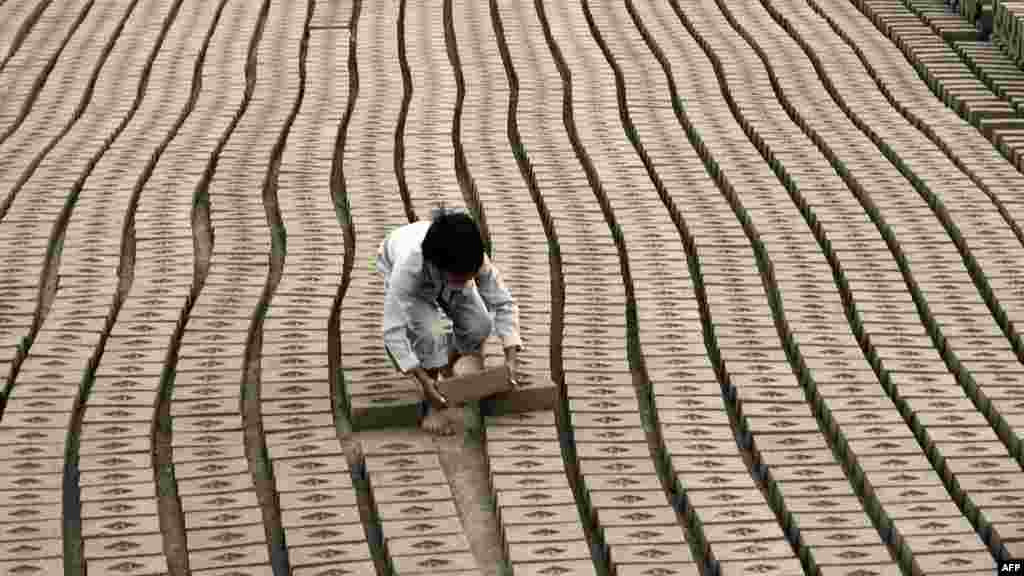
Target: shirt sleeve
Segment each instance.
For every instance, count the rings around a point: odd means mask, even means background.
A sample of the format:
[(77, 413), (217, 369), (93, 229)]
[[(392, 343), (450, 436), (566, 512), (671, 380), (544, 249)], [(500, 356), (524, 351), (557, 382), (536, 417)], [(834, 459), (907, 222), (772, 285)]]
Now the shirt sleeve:
[(522, 343), (519, 331), (519, 309), (510, 292), (504, 284), (499, 270), (485, 253), (484, 262), (476, 279), (478, 292), (489, 310), (495, 312), (495, 331), (502, 341), (503, 348), (514, 347), (521, 349)]
[(395, 262), (389, 280), (384, 302), (383, 330), (385, 346), (395, 360), (400, 370), (405, 373), (421, 365), (420, 360), (415, 353), (409, 340), (407, 330), (410, 320), (409, 310), (413, 303), (414, 295), (420, 282), (420, 273), (422, 266), (422, 256), (416, 252)]

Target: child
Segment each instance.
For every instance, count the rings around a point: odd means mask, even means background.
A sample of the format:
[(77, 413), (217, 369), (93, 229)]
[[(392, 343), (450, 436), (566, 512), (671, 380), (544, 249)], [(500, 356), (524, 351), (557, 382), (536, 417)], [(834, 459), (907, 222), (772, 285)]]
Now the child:
[[(400, 372), (413, 375), (422, 387), (426, 401), (426, 414), (422, 421), (424, 430), (441, 435), (450, 435), (455, 432), (439, 409), (446, 407), (446, 401), (436, 389), (438, 376), (451, 377), (453, 368), (460, 357), (469, 355), (481, 370), (484, 366), (483, 343), (493, 330), (502, 340), (505, 356), (514, 384), (518, 366), (517, 353), (522, 349), (518, 326), (518, 307), (502, 282), (499, 271), (485, 254), (481, 234), (475, 222), (462, 210), (433, 209), (431, 221), (418, 221), (393, 230), (380, 244), (377, 257), (377, 269), (385, 278), (385, 293), (383, 327), (385, 347)], [(442, 312), (451, 319), (454, 331), (448, 332)]]

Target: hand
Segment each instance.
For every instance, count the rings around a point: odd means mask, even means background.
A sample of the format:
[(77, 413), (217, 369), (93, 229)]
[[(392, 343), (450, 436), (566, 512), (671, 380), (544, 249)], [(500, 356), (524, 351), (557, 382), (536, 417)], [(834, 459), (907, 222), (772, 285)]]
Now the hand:
[(504, 349), (505, 355), (505, 365), (508, 369), (509, 377), (509, 381), (513, 388), (518, 388), (519, 386), (518, 378), (519, 374), (519, 366), (518, 351), (516, 347), (511, 346)]
[(435, 407), (440, 408), (447, 408), (448, 402), (444, 395), (437, 389), (437, 381), (429, 375), (425, 369), (418, 367), (411, 372), (419, 382), (423, 390), (425, 398)]

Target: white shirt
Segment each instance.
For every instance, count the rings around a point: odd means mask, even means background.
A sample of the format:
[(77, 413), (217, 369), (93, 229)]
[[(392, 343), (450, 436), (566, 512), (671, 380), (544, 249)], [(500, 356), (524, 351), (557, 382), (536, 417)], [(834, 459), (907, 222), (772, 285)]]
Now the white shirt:
[[(447, 285), (446, 275), (433, 264), (423, 258), (421, 246), (432, 220), (421, 220), (393, 230), (381, 243), (378, 251), (377, 268), (386, 277), (388, 288), (385, 294), (383, 328), (385, 345), (394, 357), (401, 371), (406, 372), (419, 366), (420, 360), (413, 350), (406, 331), (410, 321), (408, 310), (415, 298), (433, 302), (444, 292), (461, 290)], [(520, 346), (518, 307), (509, 291), (503, 283), (499, 272), (485, 252), (483, 263), (476, 278), (477, 289), (488, 310), (494, 312), (495, 333), (502, 339), (503, 347)]]

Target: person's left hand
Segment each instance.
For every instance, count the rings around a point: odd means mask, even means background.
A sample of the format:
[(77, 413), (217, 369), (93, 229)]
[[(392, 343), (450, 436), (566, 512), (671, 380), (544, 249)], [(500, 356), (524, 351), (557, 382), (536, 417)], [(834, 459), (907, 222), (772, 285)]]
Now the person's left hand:
[(519, 387), (518, 377), (519, 375), (519, 366), (518, 351), (516, 347), (511, 346), (504, 349), (505, 355), (505, 366), (508, 368), (510, 384), (515, 388)]

